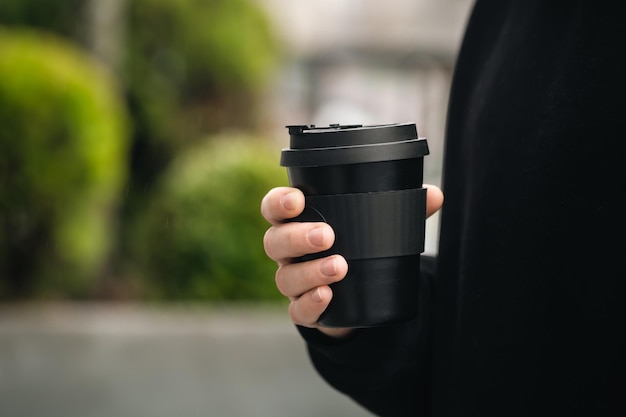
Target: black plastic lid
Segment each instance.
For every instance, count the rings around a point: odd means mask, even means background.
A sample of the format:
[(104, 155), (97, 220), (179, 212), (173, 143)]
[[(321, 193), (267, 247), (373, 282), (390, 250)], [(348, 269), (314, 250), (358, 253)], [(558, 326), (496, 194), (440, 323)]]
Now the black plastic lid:
[(360, 125), (346, 125), (332, 124), (327, 127), (320, 127), (304, 125), (296, 125), (288, 126), (290, 137), (290, 148), (282, 150), (280, 166), (318, 166), (337, 165), (383, 161), (406, 159), (422, 157), (429, 153), (426, 139), (418, 137), (417, 129), (414, 123), (364, 126)]

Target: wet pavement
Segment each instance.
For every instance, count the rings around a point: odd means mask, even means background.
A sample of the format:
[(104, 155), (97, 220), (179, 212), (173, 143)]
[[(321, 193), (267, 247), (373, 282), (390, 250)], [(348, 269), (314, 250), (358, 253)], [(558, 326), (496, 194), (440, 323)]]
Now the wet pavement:
[(75, 304), (58, 305), (0, 306), (0, 417), (194, 417), (198, 416), (235, 417), (304, 417), (313, 416), (361, 417), (372, 415), (327, 385), (311, 366), (302, 341), (288, 319), (284, 306), (234, 306), (222, 307)]

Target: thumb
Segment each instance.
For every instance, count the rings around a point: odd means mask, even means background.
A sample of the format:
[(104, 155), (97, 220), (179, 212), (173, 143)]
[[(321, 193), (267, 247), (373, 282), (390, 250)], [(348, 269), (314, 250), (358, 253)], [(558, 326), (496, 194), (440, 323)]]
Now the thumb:
[(432, 185), (424, 184), (424, 186), (427, 190), (426, 215), (428, 217), (429, 217), (440, 209), (443, 203), (444, 199), (443, 193), (439, 187)]

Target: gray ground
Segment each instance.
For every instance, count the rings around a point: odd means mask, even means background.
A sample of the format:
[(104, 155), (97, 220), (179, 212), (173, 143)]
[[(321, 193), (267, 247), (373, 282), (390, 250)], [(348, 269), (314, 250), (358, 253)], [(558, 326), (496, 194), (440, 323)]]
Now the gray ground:
[(0, 306), (0, 417), (180, 417), (213, 416), (222, 417), (371, 416), (348, 398), (330, 388), (317, 374), (309, 362), (303, 343), (288, 319), (285, 309), (254, 307), (199, 308), (94, 305)]

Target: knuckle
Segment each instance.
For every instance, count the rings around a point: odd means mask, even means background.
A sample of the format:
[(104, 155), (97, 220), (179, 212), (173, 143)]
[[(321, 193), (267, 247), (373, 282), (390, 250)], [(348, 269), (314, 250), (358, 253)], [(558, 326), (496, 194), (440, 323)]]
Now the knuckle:
[(276, 221), (280, 213), (280, 209), (279, 196), (281, 192), (281, 187), (275, 187), (268, 191), (261, 200), (260, 209), (262, 216), (269, 222)]
[(263, 237), (263, 242), (264, 250), (267, 256), (272, 259), (275, 260), (273, 254), (272, 237), (274, 233), (274, 227), (270, 227), (265, 233)]
[(292, 249), (293, 253), (293, 257), (301, 255), (309, 251), (308, 245), (308, 241), (306, 235), (306, 228), (299, 224), (295, 223), (290, 224), (285, 226), (285, 241), (287, 246)]
[(283, 267), (279, 267), (276, 271), (275, 276), (275, 284), (280, 293), (285, 296), (288, 296), (288, 290), (286, 285), (286, 281), (284, 275), (284, 269)]
[(288, 311), (290, 319), (294, 324), (299, 325), (303, 325), (303, 324), (298, 318), (297, 309), (298, 311), (297, 302), (298, 301), (293, 301), (289, 303)]
[(308, 303), (307, 297), (302, 296), (290, 302), (289, 307), (289, 314), (291, 321), (295, 324), (307, 327), (315, 327), (320, 314), (315, 307)]
[(266, 219), (270, 219), (272, 214), (271, 212), (273, 196), (276, 194), (276, 188), (272, 188), (274, 189), (269, 190), (264, 196), (261, 201), (261, 212)]

